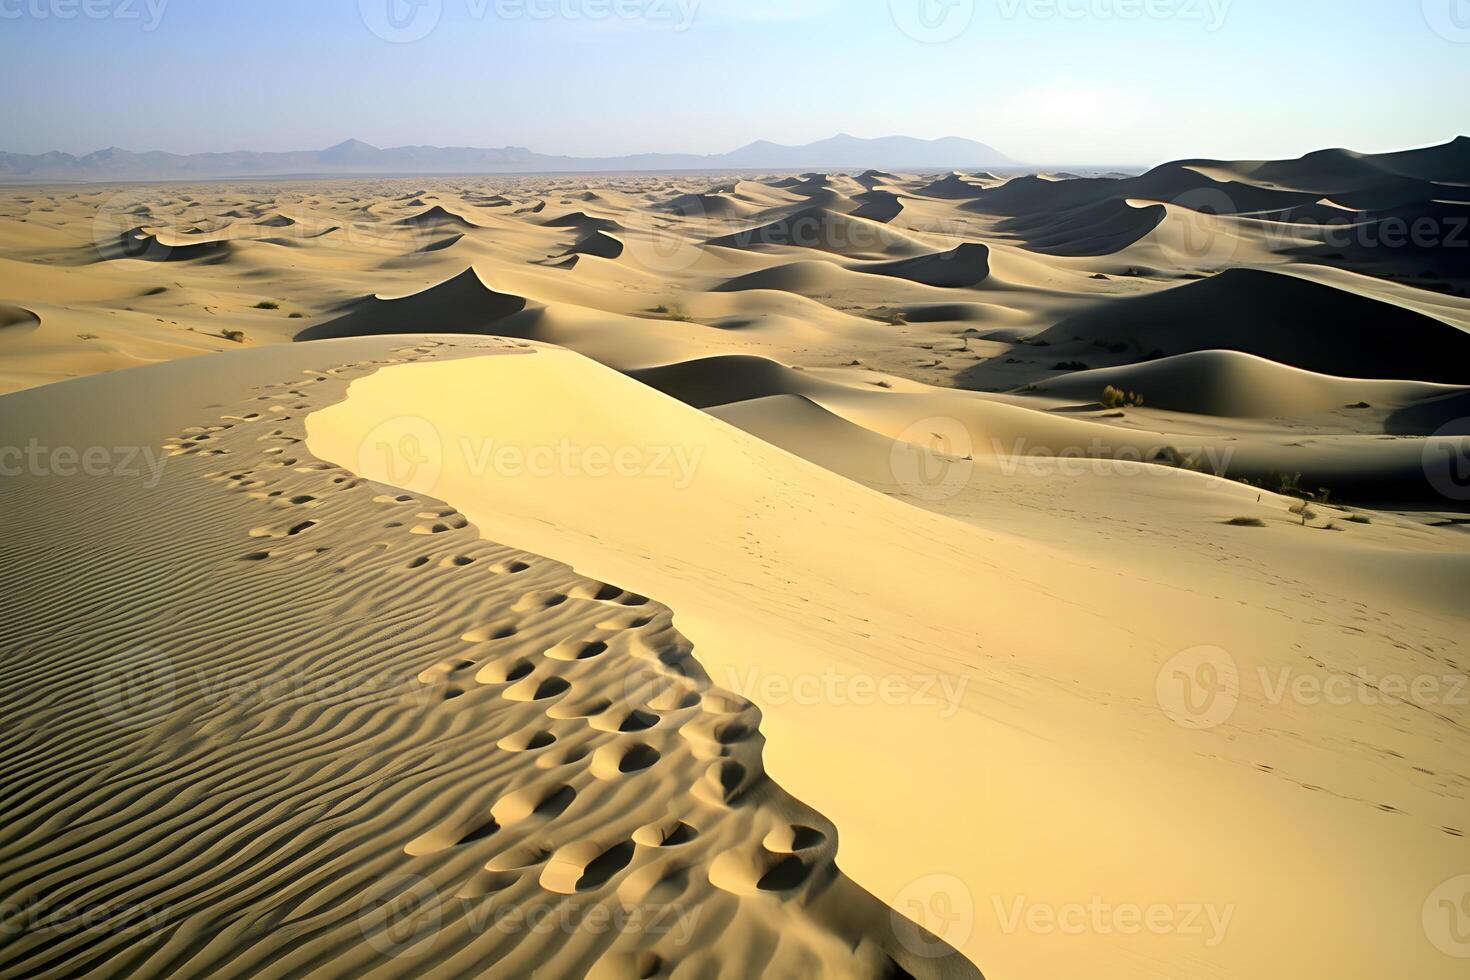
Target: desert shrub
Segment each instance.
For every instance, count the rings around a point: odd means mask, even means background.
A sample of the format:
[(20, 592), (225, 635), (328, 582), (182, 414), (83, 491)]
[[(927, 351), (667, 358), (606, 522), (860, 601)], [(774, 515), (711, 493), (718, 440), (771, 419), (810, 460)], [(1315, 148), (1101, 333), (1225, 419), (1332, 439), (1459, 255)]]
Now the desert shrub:
[(272, 301), (262, 301), (254, 305), (254, 309), (267, 310), (275, 310), (279, 309), (279, 303)]
[(1274, 474), (1274, 481), (1277, 485), (1277, 492), (1286, 495), (1301, 495), (1299, 482), (1301, 477), (1300, 473), (1294, 474)]
[(242, 330), (234, 329), (226, 329), (221, 332), (221, 336), (226, 340), (237, 343), (244, 343), (245, 335)]
[(1226, 522), (1229, 526), (1250, 527), (1267, 527), (1266, 523), (1262, 519), (1253, 517), (1235, 517)]
[(1300, 516), (1304, 525), (1309, 521), (1316, 519), (1320, 515), (1309, 507), (1307, 501), (1303, 500), (1298, 504), (1292, 507), (1290, 511), (1292, 514)]
[(1364, 514), (1352, 514), (1347, 519), (1349, 522), (1361, 524), (1371, 524), (1372, 520), (1371, 516)]
[(1137, 393), (1129, 392), (1108, 384), (1104, 389), (1099, 403), (1105, 408), (1112, 409), (1126, 407), (1141, 407), (1144, 403), (1143, 397)]
[(669, 319), (679, 321), (691, 321), (692, 317), (688, 313), (683, 307), (677, 304), (663, 304), (650, 311), (656, 314), (662, 315)]
[(1088, 370), (1089, 366), (1086, 363), (1078, 361), (1062, 361), (1054, 365), (1052, 370), (1065, 371), (1077, 371)]

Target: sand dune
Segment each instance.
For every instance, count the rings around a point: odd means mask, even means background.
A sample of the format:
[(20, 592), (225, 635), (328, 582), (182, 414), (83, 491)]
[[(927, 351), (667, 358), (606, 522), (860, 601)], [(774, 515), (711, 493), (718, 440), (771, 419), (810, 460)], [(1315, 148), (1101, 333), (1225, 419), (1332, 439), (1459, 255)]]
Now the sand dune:
[[(612, 977), (681, 969), (727, 977), (821, 969), (846, 976), (978, 977), (972, 968), (848, 881), (836, 870), (834, 826), (781, 791), (764, 773), (758, 710), (710, 680), (664, 606), (536, 555), (484, 540), (457, 510), (427, 496), (375, 487), (305, 451), (305, 420), (377, 368), (441, 356), (539, 356), (498, 341), (456, 351), (397, 339), (284, 348), (154, 369), (142, 380), (154, 397), (145, 416), (123, 418), (134, 388), (122, 374), (12, 397), (4, 422), (56, 440), (81, 435), (52, 404), (89, 405), (119, 443), (163, 440), (171, 453), (156, 486), (114, 485), (106, 513), (87, 506), (96, 485), (85, 478), (60, 493), (44, 478), (13, 485), (13, 513), (65, 519), (33, 523), (0, 566), (8, 592), (5, 708), (45, 724), (7, 732), (7, 894), (53, 904), (146, 893), (150, 928), (48, 942), (24, 935), (0, 952), (7, 972), (146, 969), (178, 975), (279, 972), (527, 972), (533, 968)], [(17, 557), (101, 541), (133, 542), (97, 564), (36, 566)], [(206, 607), (233, 653), (224, 661), (201, 652), (197, 617), (177, 614)], [(615, 932), (596, 923), (617, 906), (640, 910), (641, 924)], [(560, 928), (516, 928), (504, 914), (543, 915), (558, 909)], [(54, 781), (81, 753), (96, 763), (86, 781)], [(406, 923), (384, 920), (398, 901), (417, 904)], [(75, 808), (87, 819), (59, 832), (53, 823)], [(40, 671), (58, 696), (40, 696), (29, 680)], [(156, 576), (174, 580), (161, 607)]]
[(1171, 354), (1213, 349), (1237, 350), (1322, 374), (1460, 383), (1470, 382), (1470, 334), (1444, 322), (1377, 300), (1287, 274), (1239, 269), (1170, 290), (1104, 304), (1055, 325), (1042, 336), (1060, 347), (1078, 340), (1091, 344), (1120, 344), (1135, 352)]
[(7, 304), (0, 304), (0, 329), (22, 330), (39, 326), (39, 317), (29, 310), (20, 307)]
[(618, 239), (601, 231), (593, 231), (577, 240), (568, 250), (566, 254), (571, 255), (592, 255), (608, 259), (615, 259), (623, 253), (624, 243)]
[(1019, 236), (1031, 250), (1048, 254), (1071, 256), (1095, 256), (1112, 254), (1134, 244), (1154, 230), (1166, 219), (1166, 208), (1161, 204), (1131, 204), (1126, 200), (1108, 199), (1061, 212), (1030, 214), (1000, 222), (998, 229)]
[(855, 217), (882, 223), (890, 222), (903, 212), (904, 206), (901, 199), (891, 192), (882, 190), (871, 190), (864, 193), (855, 195), (852, 200), (859, 206), (850, 212)]
[(820, 207), (809, 207), (768, 223), (711, 239), (708, 244), (730, 248), (751, 249), (770, 247), (796, 247), (831, 252), (851, 257), (914, 255), (926, 251), (923, 244), (881, 223), (839, 213)]
[(443, 206), (436, 204), (419, 213), (400, 219), (398, 223), (406, 226), (430, 228), (437, 230), (449, 228), (467, 230), (480, 227), (466, 217)]
[[(1333, 954), (1317, 937), (1336, 934), (1345, 893), (1367, 908), (1391, 908), (1438, 880), (1427, 851), (1448, 855), (1460, 846), (1451, 835), (1414, 835), (1419, 871), (1400, 899), (1348, 890), (1313, 877), (1307, 907), (1324, 912), (1281, 921), (1248, 913), (1276, 902), (1279, 886), (1241, 873), (1246, 861), (1300, 867), (1302, 841), (1284, 830), (1304, 820), (1334, 831), (1339, 842), (1314, 844), (1329, 864), (1344, 837), (1386, 828), (1382, 809), (1333, 795), (1305, 793), (1290, 777), (1246, 778), (1263, 751), (1276, 770), (1371, 794), (1380, 756), (1315, 748), (1351, 722), (1336, 709), (1291, 708), (1289, 724), (1321, 734), (1284, 748), (1273, 732), (1277, 709), (1252, 704), (1228, 731), (1203, 736), (1220, 762), (1200, 764), (1198, 745), (1168, 737), (1173, 722), (1138, 709), (1169, 651), (1205, 635), (1242, 656), (1293, 659), (1292, 641), (1325, 656), (1345, 643), (1375, 645), (1367, 636), (1349, 640), (1331, 624), (1303, 625), (1316, 596), (1355, 580), (1347, 550), (1332, 573), (1292, 563), (1292, 576), (1314, 575), (1314, 591), (1288, 597), (1274, 580), (1243, 587), (1273, 598), (1247, 607), (1217, 603), (1219, 565), (1204, 587), (1183, 591), (1124, 556), (1178, 549), (1176, 536), (1155, 548), (1110, 536), (1105, 564), (1068, 557), (1031, 540), (943, 521), (819, 471), (577, 359), (542, 351), (522, 366), (452, 361), (381, 372), (355, 387), (347, 402), (310, 419), (309, 443), (329, 458), (345, 459), (406, 397), (452, 441), (484, 431), (519, 445), (544, 444), (574, 418), (596, 423), (578, 436), (588, 444), (704, 447), (698, 475), (687, 487), (664, 480), (556, 479), (531, 483), (481, 475), (450, 459), (436, 485), (484, 530), (669, 600), (713, 676), (743, 677), (746, 670), (804, 673), (831, 663), (841, 677), (877, 657), (890, 671), (925, 670), (911, 659), (940, 657), (976, 679), (964, 699), (975, 708), (946, 719), (916, 706), (885, 711), (883, 719), (833, 703), (775, 706), (766, 712), (770, 771), (792, 773), (843, 827), (844, 864), (896, 895), (915, 877), (876, 843), (906, 814), (921, 815), (929, 833), (905, 841), (921, 866), (955, 869), (987, 894), (1081, 886), (1121, 851), (1147, 887), (1229, 894), (1238, 907), (1237, 930), (1210, 958), (1227, 971), (1286, 967)], [(976, 948), (1013, 973), (1043, 962), (1048, 975), (1128, 976), (1142, 957), (1188, 956), (1179, 940), (1131, 938), (1129, 955), (1000, 934), (991, 918)], [(943, 807), (953, 775), (953, 753), (913, 756), (910, 745), (964, 743), (966, 772), (994, 792), (1024, 787), (1041, 804), (1021, 814), (994, 807), (984, 818), (994, 835), (960, 834), (976, 820), (973, 810)], [(1256, 548), (1222, 524), (1238, 511), (1263, 514), (1280, 533), (1293, 533), (1287, 501), (1227, 482), (1172, 470), (1174, 480), (1200, 482), (1222, 548)], [(799, 596), (773, 600), (765, 574), (740, 575), (753, 549), (756, 561), (807, 584)], [(1137, 804), (1172, 805), (1186, 831), (1124, 818), (1113, 809)], [(1250, 834), (1230, 829), (1238, 817), (1203, 787), (1219, 778), (1258, 819)], [(1454, 807), (1423, 777), (1412, 805), (1445, 819)], [(1466, 575), (1460, 555), (1413, 566), (1415, 579)], [(1039, 822), (1052, 849), (1006, 860), (1017, 833), (1034, 833)], [(890, 797), (879, 813), (858, 801), (875, 771), (888, 773)], [(466, 388), (503, 390), (512, 398), (477, 401), (467, 413), (452, 393)], [(1104, 664), (1141, 655), (1150, 665), (1130, 682)], [(816, 738), (846, 762), (833, 766), (796, 747)], [(1422, 611), (1409, 619), (1442, 636), (1450, 621)], [(1368, 629), (1379, 637), (1407, 621), (1378, 613)], [(1292, 640), (1253, 647), (1242, 638), (1289, 630)], [(811, 398), (780, 394), (774, 400), (811, 415)], [(1352, 974), (1365, 954), (1361, 945), (1333, 964)], [(1068, 775), (1038, 789), (1035, 773), (1056, 767)], [(1387, 961), (1405, 948), (1394, 944), (1366, 955)], [(559, 405), (554, 417), (524, 409), (530, 403)], [(727, 418), (754, 411), (747, 402), (719, 410)], [(1383, 850), (1398, 855), (1410, 846), (1407, 834)], [(747, 601), (763, 595), (762, 616), (750, 617)], [(1175, 775), (1167, 790), (1156, 783), (1160, 766)], [(1294, 945), (1272, 941), (1278, 929), (1297, 937)], [(935, 645), (905, 643), (903, 637), (928, 635)], [(1393, 806), (1409, 810), (1401, 783)], [(849, 448), (882, 445), (866, 435)], [(1201, 858), (1199, 834), (1215, 843)], [(828, 420), (826, 431), (854, 433)], [(1081, 684), (1087, 694), (1058, 695)]]
[(98, 252), (105, 259), (139, 259), (147, 261), (187, 262), (199, 260), (222, 261), (229, 256), (232, 246), (230, 240), (220, 239), (191, 240), (181, 237), (161, 236), (141, 226), (121, 234), (114, 239), (99, 244)]
[(980, 197), (985, 188), (966, 179), (958, 174), (951, 174), (923, 185), (915, 192), (925, 196), (945, 199), (958, 200)]
[(926, 285), (944, 288), (976, 286), (990, 275), (989, 249), (983, 244), (964, 243), (949, 251), (891, 262), (870, 264), (854, 267), (856, 271), (905, 279)]
[[(1177, 161), (1140, 175), (935, 173), (552, 175), (13, 188), (0, 192), (0, 391), (0, 492), (13, 526), (1, 551), (1, 892), (49, 907), (121, 908), (157, 919), (142, 934), (24, 929), (0, 944), (0, 973), (238, 975), (920, 976), (1187, 977), (1459, 978), (1419, 923), (1424, 897), (1465, 860), (1465, 708), (1446, 699), (1273, 697), (1277, 683), (1464, 675), (1464, 596), (1470, 584), (1461, 465), (1470, 449), (1470, 271), (1450, 234), (1466, 213), (1466, 140), (1402, 154), (1315, 153), (1294, 161)], [(1013, 915), (1091, 902), (1197, 904), (1229, 919), (1213, 943), (1181, 931), (1067, 935), (1008, 924)], [(1201, 649), (1222, 651), (1241, 680), (1225, 719), (1197, 726), (1173, 687)], [(131, 452), (140, 476), (68, 476), (10, 463), (31, 438), (46, 446)], [(585, 918), (619, 906), (676, 908), (673, 930), (595, 929)], [(537, 933), (486, 928), (488, 909), (572, 914), (570, 926)], [(399, 907), (438, 913), (437, 927), (404, 936)], [(509, 465), (555, 450), (549, 470)]]
[(672, 396), (696, 408), (706, 408), (776, 395), (806, 395), (821, 391), (832, 391), (839, 386), (808, 377), (770, 359), (748, 355), (722, 355), (627, 372), (635, 380)]
[(342, 316), (304, 329), (296, 338), (300, 340), (310, 340), (400, 333), (404, 322), (413, 321), (439, 324), (441, 329), (469, 333), (490, 333), (497, 322), (526, 308), (526, 298), (498, 292), (487, 284), (475, 267), (470, 267), (453, 278), (412, 294), (391, 298), (370, 296), (354, 302)]
[(680, 194), (663, 205), (661, 209), (689, 217), (705, 217), (725, 219), (741, 219), (746, 218), (758, 211), (760, 207), (739, 200), (723, 193)]
[(548, 227), (563, 227), (572, 228), (583, 231), (617, 231), (622, 229), (622, 225), (616, 220), (591, 215), (583, 211), (575, 211), (544, 220), (539, 223)]
[[(1143, 396), (1148, 406), (1206, 415), (1249, 418), (1260, 417), (1290, 418), (1348, 410), (1359, 403), (1375, 408), (1401, 408), (1431, 399), (1439, 399), (1462, 390), (1447, 386), (1413, 382), (1377, 381), (1331, 377), (1287, 366), (1255, 355), (1229, 350), (1202, 350), (1138, 364), (1078, 372), (1036, 384), (1036, 392), (1093, 400), (1109, 385)], [(1452, 417), (1443, 415), (1418, 435), (1429, 435)]]

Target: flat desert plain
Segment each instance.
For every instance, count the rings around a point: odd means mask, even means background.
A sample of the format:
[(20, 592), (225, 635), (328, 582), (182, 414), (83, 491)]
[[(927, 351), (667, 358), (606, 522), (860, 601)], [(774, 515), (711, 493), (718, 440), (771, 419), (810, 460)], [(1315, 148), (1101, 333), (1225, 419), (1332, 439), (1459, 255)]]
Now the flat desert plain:
[(0, 188), (0, 586), (0, 886), (4, 976), (407, 976), (1184, 978), (1463, 978), (1470, 953), (1470, 515), (1470, 138), (1376, 157), (1335, 149), (1288, 161), (1180, 161), (1134, 176), (851, 173), (410, 178)]

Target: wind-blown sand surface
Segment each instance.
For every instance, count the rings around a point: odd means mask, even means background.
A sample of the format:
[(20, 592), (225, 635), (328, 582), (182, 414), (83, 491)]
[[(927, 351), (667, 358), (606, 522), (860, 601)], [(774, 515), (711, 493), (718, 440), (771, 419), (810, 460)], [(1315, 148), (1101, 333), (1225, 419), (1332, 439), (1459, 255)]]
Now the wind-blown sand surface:
[[(0, 552), (6, 764), (0, 888), (28, 908), (96, 907), (153, 919), (137, 930), (29, 928), (0, 955), (7, 975), (124, 969), (397, 975), (608, 971), (604, 975), (974, 975), (1025, 977), (1459, 976), (1436, 898), (1470, 869), (1465, 483), (1456, 467), (1470, 443), (1470, 238), (1463, 226), (1470, 139), (1376, 158), (1343, 152), (1278, 162), (1187, 161), (1121, 179), (920, 175), (455, 179), (7, 190), (0, 198), (0, 355), (4, 446), (43, 448), (2, 486), (14, 533)], [(567, 909), (575, 924), (549, 933), (486, 926), (487, 909)], [(591, 908), (675, 909), (672, 928), (596, 928)], [(93, 476), (63, 476), (59, 446), (113, 450)], [(173, 363), (52, 385), (46, 382), (162, 360)], [(123, 448), (137, 446), (140, 476), (118, 475)], [(1428, 218), (1402, 245), (1383, 232)]]

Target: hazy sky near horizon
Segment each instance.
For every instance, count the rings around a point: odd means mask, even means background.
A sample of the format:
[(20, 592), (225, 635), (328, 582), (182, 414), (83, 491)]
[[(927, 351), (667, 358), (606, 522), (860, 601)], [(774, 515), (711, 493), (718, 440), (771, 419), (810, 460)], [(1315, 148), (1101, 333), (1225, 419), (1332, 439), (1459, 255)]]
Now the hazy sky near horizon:
[(970, 137), (1029, 162), (1148, 164), (1185, 156), (1236, 158), (1294, 156), (1325, 145), (1377, 151), (1441, 142), (1470, 128), (1470, 1), (1440, 0), (0, 0), (0, 150), (89, 152), (106, 146), (177, 151), (318, 149), (352, 136), (379, 145), (528, 146), (540, 152), (599, 156), (651, 151), (722, 152), (759, 138), (798, 144), (834, 134)]

